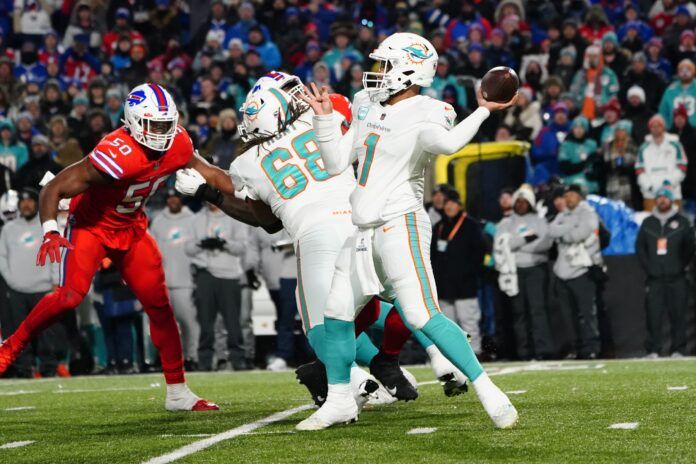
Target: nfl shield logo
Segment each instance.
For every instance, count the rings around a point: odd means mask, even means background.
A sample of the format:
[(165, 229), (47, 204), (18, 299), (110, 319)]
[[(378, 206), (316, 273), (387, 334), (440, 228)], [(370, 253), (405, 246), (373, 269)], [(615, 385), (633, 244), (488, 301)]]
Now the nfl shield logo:
[(358, 111), (358, 119), (360, 120), (364, 120), (367, 115), (369, 111), (369, 107), (365, 106), (361, 106)]

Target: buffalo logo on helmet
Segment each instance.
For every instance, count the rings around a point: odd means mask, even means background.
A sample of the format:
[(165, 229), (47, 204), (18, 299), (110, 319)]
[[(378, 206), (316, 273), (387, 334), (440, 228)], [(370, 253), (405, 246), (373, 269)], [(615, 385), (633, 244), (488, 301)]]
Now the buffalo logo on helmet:
[(127, 98), (127, 104), (131, 107), (136, 106), (145, 101), (146, 97), (144, 90), (137, 90), (130, 93)]
[(402, 48), (402, 50), (408, 52), (408, 60), (415, 64), (420, 64), (433, 56), (433, 52), (430, 52), (425, 44), (419, 43), (414, 43), (407, 47)]

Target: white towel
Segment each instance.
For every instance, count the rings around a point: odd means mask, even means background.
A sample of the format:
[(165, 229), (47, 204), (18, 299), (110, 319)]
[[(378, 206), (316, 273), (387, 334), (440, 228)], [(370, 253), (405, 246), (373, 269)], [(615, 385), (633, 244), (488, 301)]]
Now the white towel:
[(494, 259), (495, 267), (499, 274), (498, 281), (500, 289), (507, 295), (511, 297), (519, 294), (519, 287), (515, 257), (509, 246), (509, 241), (512, 236), (508, 233), (502, 233), (496, 239), (494, 245)]
[(355, 236), (354, 265), (354, 270), (358, 278), (363, 295), (377, 295), (384, 291), (384, 287), (382, 286), (376, 271), (373, 256), (373, 247), (372, 243), (374, 235), (374, 229), (359, 229)]

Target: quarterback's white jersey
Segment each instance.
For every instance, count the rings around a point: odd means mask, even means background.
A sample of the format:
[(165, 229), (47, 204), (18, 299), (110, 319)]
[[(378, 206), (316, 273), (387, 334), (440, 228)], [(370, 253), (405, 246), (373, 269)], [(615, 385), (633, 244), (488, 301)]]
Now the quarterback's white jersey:
[[(294, 240), (317, 224), (332, 218), (350, 215), (349, 194), (355, 189), (356, 181), (352, 170), (347, 170), (337, 175), (332, 176), (325, 170), (312, 124), (313, 111), (309, 110), (302, 115), (282, 133), (267, 142), (249, 149), (234, 160), (230, 167), (230, 174), (236, 189), (240, 191), (244, 190), (249, 198), (262, 201), (270, 206), (274, 214), (282, 221), (285, 228)], [(332, 123), (336, 128), (340, 127), (339, 117), (336, 113), (332, 118)]]
[[(394, 105), (384, 105), (371, 101), (366, 92), (362, 91), (355, 95), (352, 108), (353, 120), (350, 130), (342, 137), (326, 116), (317, 116), (313, 119), (317, 137), (322, 147), (322, 156), (329, 171), (333, 173), (346, 169), (356, 158), (359, 162), (357, 174), (357, 187), (350, 197), (354, 224), (361, 227), (374, 227), (400, 216), (423, 208), (424, 170), (432, 155), (452, 153), (467, 143), (475, 134), (480, 124), (490, 113), (482, 107), (453, 130), (456, 114), (450, 105), (430, 97), (419, 95), (401, 101)], [(462, 124), (468, 122), (466, 130)]]

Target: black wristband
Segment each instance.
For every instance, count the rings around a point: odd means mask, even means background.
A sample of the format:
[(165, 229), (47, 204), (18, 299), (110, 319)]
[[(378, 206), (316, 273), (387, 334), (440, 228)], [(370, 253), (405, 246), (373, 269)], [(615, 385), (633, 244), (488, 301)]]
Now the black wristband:
[(223, 200), (223, 196), (221, 192), (215, 188), (206, 183), (200, 185), (196, 192), (194, 196), (196, 198), (218, 206), (222, 204)]

